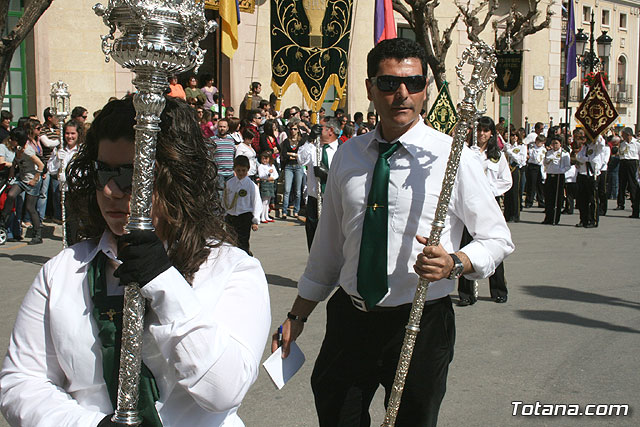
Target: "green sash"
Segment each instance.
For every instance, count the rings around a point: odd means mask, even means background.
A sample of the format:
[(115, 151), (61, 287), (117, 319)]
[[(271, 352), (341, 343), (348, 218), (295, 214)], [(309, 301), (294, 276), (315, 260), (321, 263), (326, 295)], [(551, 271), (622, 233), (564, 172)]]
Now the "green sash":
[[(122, 331), (123, 295), (111, 296), (107, 295), (106, 274), (106, 265), (108, 257), (100, 250), (89, 265), (88, 274), (89, 290), (94, 305), (93, 316), (97, 323), (99, 331), (98, 335), (101, 342), (101, 350), (103, 362), (103, 374), (109, 393), (113, 408), (117, 407), (117, 393)], [(153, 375), (143, 362), (142, 364), (139, 391), (138, 409), (143, 420), (141, 427), (162, 427), (162, 423), (156, 410), (155, 403), (159, 398), (159, 391)]]

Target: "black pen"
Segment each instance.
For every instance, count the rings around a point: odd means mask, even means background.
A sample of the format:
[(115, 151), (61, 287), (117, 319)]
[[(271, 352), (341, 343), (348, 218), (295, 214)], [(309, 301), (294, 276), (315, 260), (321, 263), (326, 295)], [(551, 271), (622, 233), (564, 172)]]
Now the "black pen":
[(278, 346), (281, 347), (282, 347), (283, 339), (282, 329), (282, 325), (280, 325), (278, 329)]

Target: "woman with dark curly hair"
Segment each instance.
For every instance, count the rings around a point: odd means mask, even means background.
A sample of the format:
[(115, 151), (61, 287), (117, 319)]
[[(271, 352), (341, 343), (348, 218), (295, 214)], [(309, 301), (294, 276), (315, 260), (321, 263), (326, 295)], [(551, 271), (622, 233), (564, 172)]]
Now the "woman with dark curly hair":
[(131, 98), (109, 102), (94, 120), (84, 143), (66, 171), (71, 209), (81, 222), (79, 233), (85, 239), (48, 261), (33, 283), (19, 311), (0, 378), (0, 408), (11, 425), (57, 425), (114, 426), (110, 419), (116, 404), (122, 313), (122, 283), (138, 282), (147, 303), (142, 353), (143, 359), (139, 405), (144, 426), (201, 426), (242, 425), (236, 410), (256, 378), (270, 323), (270, 310), (266, 279), (258, 261), (231, 245), (234, 239), (225, 231), (216, 186), (216, 168), (209, 155), (194, 112), (185, 102), (167, 97), (158, 133), (152, 217), (156, 230), (125, 233), (131, 195), (135, 113)]

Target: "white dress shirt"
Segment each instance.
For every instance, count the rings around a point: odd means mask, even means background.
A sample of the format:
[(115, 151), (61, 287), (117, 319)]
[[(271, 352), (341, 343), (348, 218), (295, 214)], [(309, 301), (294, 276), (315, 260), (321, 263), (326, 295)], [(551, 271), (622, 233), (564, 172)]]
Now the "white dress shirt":
[(542, 145), (539, 147), (535, 145), (529, 147), (529, 156), (528, 163), (538, 165), (542, 165), (545, 157), (546, 151), (547, 151), (544, 145)]
[[(318, 189), (317, 182), (313, 168), (313, 167), (318, 165), (317, 160), (317, 148), (315, 144), (308, 142), (307, 143), (299, 147), (297, 159), (299, 164), (306, 167), (307, 181), (307, 192), (309, 196), (316, 198), (318, 197), (317, 193)], [(330, 168), (332, 165), (333, 159), (339, 145), (338, 140), (336, 140), (328, 144), (327, 155)]]
[[(352, 138), (348, 144), (341, 145), (334, 158), (325, 193), (323, 210), (305, 270), (298, 284), (298, 292), (301, 297), (316, 301), (325, 300), (339, 283), (349, 295), (357, 295), (357, 273), (364, 216), (374, 168), (378, 155), (378, 141), (382, 141), (379, 126), (376, 131)], [(387, 263), (389, 290), (378, 306), (395, 306), (412, 302), (419, 278), (413, 269), (417, 254), (424, 248), (415, 238), (416, 234), (429, 235), (451, 146), (452, 138), (428, 127), (420, 121), (398, 139), (402, 145), (390, 158), (388, 258)], [(476, 272), (466, 275), (471, 279), (486, 278), (494, 272), (495, 268), (514, 248), (509, 230), (480, 164), (474, 154), (466, 146), (462, 153), (460, 164), (441, 238), (441, 244), (449, 253), (458, 250), (465, 224), (474, 239), (470, 244), (461, 249), (469, 258)], [(455, 290), (455, 281), (444, 279), (429, 285), (428, 300), (442, 298)]]
[(277, 180), (279, 176), (276, 165), (266, 164), (260, 164), (258, 167), (258, 177), (262, 180), (267, 180), (268, 178), (272, 178), (275, 180)]
[(252, 223), (256, 224), (260, 224), (260, 216), (262, 212), (262, 202), (258, 187), (248, 176), (240, 180), (235, 176), (226, 182), (223, 194), (223, 203), (227, 214), (237, 216), (249, 212), (253, 213)]
[(248, 157), (250, 166), (248, 173), (249, 176), (254, 176), (257, 172), (257, 164), (256, 153), (252, 146), (244, 143), (239, 143), (236, 147), (235, 157), (242, 155)]
[(611, 149), (605, 142), (605, 144), (602, 148), (600, 155), (601, 155), (600, 164), (601, 162), (601, 172), (609, 170), (608, 169), (608, 163), (610, 159), (611, 153)]
[(561, 148), (556, 151), (549, 150), (546, 154), (544, 162), (545, 170), (545, 174), (564, 174), (568, 171), (571, 166), (570, 155)]
[[(156, 406), (164, 427), (244, 426), (236, 412), (244, 396), (258, 375), (259, 365), (270, 327), (270, 306), (266, 279), (259, 262), (236, 248), (226, 245), (212, 249), (209, 257), (195, 275), (192, 287), (174, 267), (170, 268), (141, 289), (150, 308), (146, 315), (142, 353), (144, 362), (153, 373), (159, 389), (159, 397)], [(11, 425), (48, 427), (79, 426), (96, 426), (106, 415), (114, 412), (103, 377), (102, 356), (87, 278), (88, 265), (100, 249), (115, 263), (115, 238), (106, 231), (99, 243), (84, 241), (64, 250), (45, 264), (25, 297), (17, 317), (0, 377), (0, 403), (2, 412)], [(108, 291), (121, 290), (108, 270)]]
[(486, 156), (486, 151), (481, 151), (476, 145), (470, 149), (476, 155), (478, 160), (482, 166), (484, 172), (488, 179), (491, 190), (495, 198), (507, 192), (512, 187), (512, 178), (510, 169), (504, 153), (500, 153), (500, 158), (496, 161), (491, 160)]
[(576, 183), (577, 171), (576, 166), (570, 164), (570, 168), (565, 173), (565, 182), (568, 183)]
[[(602, 162), (603, 158), (602, 153), (605, 145), (604, 139), (598, 138), (595, 143), (585, 144), (577, 154), (576, 156), (577, 168), (579, 174), (597, 177), (599, 176), (603, 164)], [(590, 172), (585, 164), (589, 162), (592, 168)]]
[(527, 152), (528, 154), (527, 146), (523, 144), (515, 144), (513, 145), (509, 144), (505, 144), (505, 152), (507, 155), (507, 159), (510, 164), (516, 164), (520, 168), (526, 166), (527, 160)]
[(537, 139), (538, 135), (535, 131), (533, 131), (526, 136), (523, 141), (526, 145), (535, 145), (535, 140)]
[(640, 144), (637, 139), (633, 138), (632, 137), (631, 142), (627, 143), (625, 140), (621, 140), (619, 150), (621, 160), (638, 160), (640, 157)]

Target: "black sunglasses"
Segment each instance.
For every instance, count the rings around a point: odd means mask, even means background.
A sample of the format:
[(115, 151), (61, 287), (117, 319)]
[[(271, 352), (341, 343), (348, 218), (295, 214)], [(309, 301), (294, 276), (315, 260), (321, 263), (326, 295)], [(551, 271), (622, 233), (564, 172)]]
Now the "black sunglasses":
[(381, 92), (395, 92), (399, 88), (401, 83), (404, 83), (409, 93), (414, 93), (419, 92), (425, 89), (427, 81), (426, 76), (422, 75), (418, 75), (402, 77), (390, 75), (383, 75), (381, 76), (372, 77), (369, 79)]
[(133, 164), (123, 165), (113, 168), (100, 161), (94, 161), (94, 179), (97, 191), (102, 191), (112, 178), (120, 190), (126, 193), (130, 193), (132, 188), (133, 168)]

